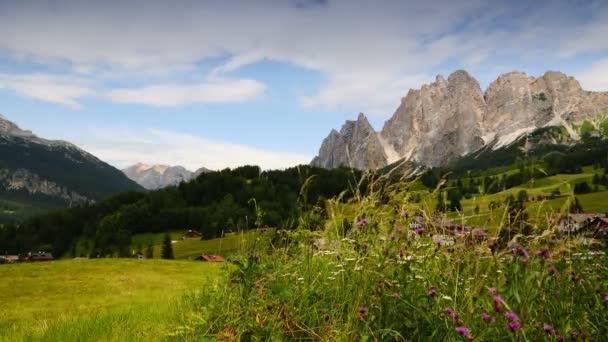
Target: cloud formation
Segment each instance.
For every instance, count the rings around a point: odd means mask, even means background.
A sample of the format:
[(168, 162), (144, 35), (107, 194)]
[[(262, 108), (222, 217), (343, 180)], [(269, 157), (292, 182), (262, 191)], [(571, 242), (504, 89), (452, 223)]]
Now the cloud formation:
[(188, 84), (169, 84), (151, 85), (139, 88), (123, 88), (115, 89), (109, 92), (108, 96), (112, 101), (122, 103), (136, 103), (154, 106), (175, 106), (192, 104), (197, 103), (215, 103), (240, 102), (252, 99), (257, 97), (263, 93), (265, 89), (265, 85), (257, 81), (244, 79), (246, 80), (218, 80), (206, 83)]
[[(200, 62), (215, 61), (216, 65), (200, 79), (219, 76), (225, 78), (244, 66), (265, 60), (280, 62), (319, 72), (326, 82), (313, 92), (303, 95), (299, 102), (306, 106), (362, 111), (389, 116), (410, 87), (419, 87), (421, 82), (433, 79), (435, 70), (444, 66), (493, 71), (501, 63), (524, 65), (528, 62), (572, 58), (581, 54), (600, 53), (608, 49), (605, 37), (608, 31), (608, 4), (604, 1), (573, 2), (569, 1), (522, 1), (500, 0), (488, 2), (479, 0), (390, 1), (338, 0), (247, 1), (243, 0), (173, 1), (92, 1), (58, 0), (45, 2), (23, 0), (16, 2), (0, 2), (0, 51), (14, 59), (66, 66), (74, 73), (92, 75), (121, 75), (125, 78), (156, 75), (138, 89), (111, 90), (111, 100), (166, 106), (197, 102), (214, 102), (216, 95), (207, 96), (209, 84), (186, 85), (172, 77), (174, 73), (189, 70), (196, 73)], [(253, 80), (241, 80), (236, 87), (236, 100), (253, 98), (262, 92)], [(166, 100), (157, 96), (160, 90), (166, 91)], [(158, 80), (159, 69), (166, 76)], [(75, 104), (72, 96), (66, 103)]]
[(30, 74), (22, 75), (0, 74), (0, 89), (7, 89), (16, 93), (24, 97), (35, 99), (67, 106), (73, 109), (78, 109), (81, 107), (77, 101), (78, 98), (85, 96), (94, 94), (95, 91), (87, 81), (76, 77), (68, 76), (60, 76), (44, 74)]
[(289, 167), (300, 164), (308, 164), (313, 157), (307, 155), (287, 152), (273, 151), (227, 142), (215, 140), (175, 131), (146, 128), (136, 130), (118, 127), (102, 127), (98, 128), (83, 129), (69, 139), (77, 145), (105, 161), (119, 168), (124, 168), (138, 162), (152, 164), (181, 165), (193, 171), (201, 167), (217, 170), (227, 167), (236, 167), (244, 165), (258, 165), (265, 169), (277, 169)]

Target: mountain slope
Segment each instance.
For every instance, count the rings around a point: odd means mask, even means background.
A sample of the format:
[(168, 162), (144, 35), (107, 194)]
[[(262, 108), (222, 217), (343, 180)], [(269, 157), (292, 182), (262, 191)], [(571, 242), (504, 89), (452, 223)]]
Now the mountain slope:
[(118, 192), (132, 190), (141, 190), (142, 188), (127, 178), (118, 170), (72, 144), (62, 141), (53, 141), (40, 138), (28, 131), (21, 130), (17, 125), (0, 116), (0, 199), (13, 199), (18, 198), (22, 201), (29, 199), (39, 199), (43, 198), (57, 206), (64, 206), (101, 200)]
[[(520, 72), (512, 72), (499, 76), (483, 93), (478, 82), (465, 71), (460, 70), (451, 74), (446, 81), (440, 74), (433, 83), (423, 86), (417, 90), (410, 90), (393, 115), (378, 134), (384, 153), (372, 149), (367, 153), (345, 155), (343, 146), (363, 146), (371, 140), (355, 135), (341, 135), (341, 141), (335, 130), (325, 139), (313, 164), (330, 168), (346, 165), (364, 169), (376, 169), (403, 159), (431, 167), (444, 166), (461, 157), (477, 151), (490, 144), (496, 147), (508, 145), (522, 135), (543, 127), (562, 125), (576, 139), (575, 125), (585, 120), (593, 121), (599, 115), (608, 111), (608, 93), (584, 91), (575, 79), (559, 72), (549, 71), (537, 79)], [(379, 162), (383, 155), (386, 159), (384, 164)]]

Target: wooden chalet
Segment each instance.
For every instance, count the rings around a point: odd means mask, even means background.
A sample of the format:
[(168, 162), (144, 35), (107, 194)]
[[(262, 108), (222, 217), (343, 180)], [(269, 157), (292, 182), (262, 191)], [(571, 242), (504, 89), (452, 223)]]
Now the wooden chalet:
[(216, 255), (209, 255), (203, 254), (199, 256), (194, 259), (198, 261), (209, 262), (225, 262), (225, 260), (222, 256)]

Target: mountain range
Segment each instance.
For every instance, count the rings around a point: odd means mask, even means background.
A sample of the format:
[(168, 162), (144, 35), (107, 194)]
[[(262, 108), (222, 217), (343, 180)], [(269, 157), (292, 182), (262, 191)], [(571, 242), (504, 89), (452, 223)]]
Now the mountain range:
[(378, 169), (401, 160), (411, 161), (429, 167), (444, 166), (462, 157), (488, 146), (495, 148), (508, 145), (521, 136), (542, 127), (561, 126), (566, 127), (571, 137), (577, 137), (577, 125), (584, 121), (598, 123), (608, 111), (608, 92), (584, 91), (577, 80), (560, 72), (548, 71), (541, 77), (533, 77), (518, 71), (503, 74), (492, 82), (484, 92), (477, 81), (465, 71), (457, 70), (446, 79), (439, 74), (433, 83), (424, 85), (419, 89), (411, 89), (401, 101), (399, 106), (380, 132), (375, 131), (363, 113), (360, 113), (356, 121), (346, 121), (340, 131), (332, 130), (322, 143), (317, 157), (313, 158), (312, 165), (328, 168), (346, 166), (361, 169)]
[(68, 142), (41, 138), (35, 135), (30, 131), (24, 130), (4, 117), (0, 115), (0, 201), (7, 207), (4, 211), (12, 212), (11, 205), (35, 202), (39, 203), (43, 202), (52, 207), (61, 207), (98, 201), (116, 193), (131, 190), (143, 190), (140, 186), (126, 177), (118, 170), (87, 152)]
[(203, 167), (193, 172), (181, 166), (153, 165), (139, 163), (122, 170), (127, 177), (136, 182), (143, 187), (150, 190), (154, 190), (170, 186), (177, 185), (182, 182), (187, 182), (198, 177), (199, 175), (212, 171)]

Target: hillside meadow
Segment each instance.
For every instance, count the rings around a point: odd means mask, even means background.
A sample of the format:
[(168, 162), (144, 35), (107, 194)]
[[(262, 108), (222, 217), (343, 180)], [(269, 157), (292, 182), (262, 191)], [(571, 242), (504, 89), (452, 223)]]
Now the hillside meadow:
[(148, 341), (159, 340), (170, 335), (181, 320), (192, 312), (183, 302), (184, 296), (217, 286), (218, 277), (222, 272), (223, 265), (189, 261), (117, 259), (88, 259), (84, 260), (63, 260), (44, 263), (26, 263), (0, 266), (0, 340), (5, 341)]

